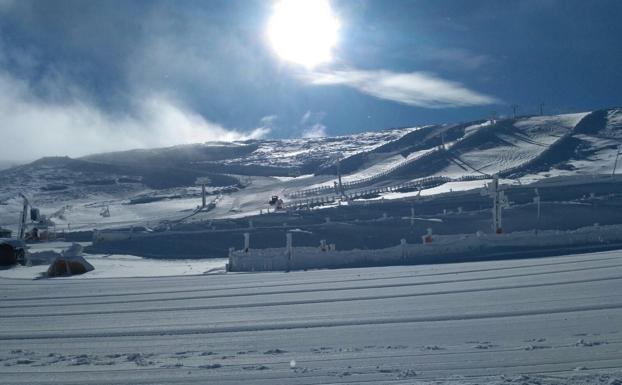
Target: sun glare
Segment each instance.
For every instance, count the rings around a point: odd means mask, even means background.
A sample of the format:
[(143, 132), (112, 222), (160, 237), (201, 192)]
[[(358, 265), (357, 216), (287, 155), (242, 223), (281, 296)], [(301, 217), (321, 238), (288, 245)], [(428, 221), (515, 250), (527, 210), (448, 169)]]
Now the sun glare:
[(302, 65), (308, 68), (312, 68), (320, 64), (330, 62), (332, 58), (332, 50), (337, 43), (338, 38), (339, 22), (334, 15), (328, 0), (281, 0), (275, 3), (272, 15), (268, 24), (268, 37), (273, 48), (282, 59)]

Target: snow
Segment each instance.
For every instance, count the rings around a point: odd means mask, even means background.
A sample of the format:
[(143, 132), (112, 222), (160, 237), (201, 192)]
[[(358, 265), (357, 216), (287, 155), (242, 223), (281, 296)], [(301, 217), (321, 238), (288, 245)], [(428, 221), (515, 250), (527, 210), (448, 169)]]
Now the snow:
[[(172, 260), (150, 259), (129, 255), (120, 255), (84, 254), (84, 258), (96, 268), (84, 274), (67, 277), (57, 277), (53, 280), (64, 279), (74, 280), (79, 279), (102, 278), (159, 277), (168, 276), (197, 275), (223, 272), (227, 259), (195, 259), (191, 260), (179, 259)], [(38, 279), (47, 271), (49, 264), (30, 266), (16, 266), (10, 269), (0, 270), (0, 278), (15, 279)], [(59, 253), (71, 246), (69, 242), (50, 242), (30, 245), (30, 252), (37, 253), (48, 251), (53, 251)], [(91, 242), (80, 242), (82, 246), (87, 246)]]
[[(553, 116), (542, 116), (518, 119), (513, 125), (514, 130), (510, 134), (499, 132), (494, 135), (503, 142), (491, 148), (475, 148), (464, 151), (454, 160), (459, 164), (452, 164), (435, 175), (457, 178), (462, 176), (486, 173), (491, 175), (521, 166), (535, 159), (542, 154), (553, 144), (560, 140), (565, 135), (571, 134), (573, 129), (587, 113), (578, 113)], [(469, 127), (465, 138), (474, 134), (487, 125), (476, 125), (477, 129)]]
[[(622, 109), (611, 109), (606, 112), (606, 120), (595, 134), (576, 133), (575, 127), (587, 113), (531, 117), (505, 121), (493, 125), (490, 121), (468, 125), (463, 136), (446, 144), (449, 159), (447, 167), (430, 167), (429, 175), (425, 175), (427, 154), (433, 151), (435, 146), (425, 147), (407, 141), (386, 153), (370, 151), (422, 128), (414, 127), (328, 138), (249, 141), (231, 144), (241, 148), (249, 147), (251, 152), (237, 154), (219, 161), (224, 165), (295, 167), (312, 164), (325, 166), (338, 154), (344, 157), (367, 151), (367, 159), (342, 178), (345, 184), (367, 180), (357, 187), (345, 186), (348, 193), (360, 189), (400, 184), (413, 179), (407, 172), (392, 174), (387, 171), (411, 164), (418, 179), (427, 176), (442, 176), (456, 179), (466, 176), (478, 176), (522, 168), (520, 175), (521, 181), (536, 181), (549, 177), (600, 174), (609, 174), (612, 170), (616, 147), (620, 143), (619, 130), (622, 119)], [(1, 188), (0, 226), (16, 231), (22, 201), (16, 198), (17, 192), (25, 191), (32, 195), (30, 200), (44, 214), (50, 216), (65, 207), (63, 218), (54, 217), (57, 232), (135, 226), (153, 227), (164, 221), (176, 221), (190, 215), (200, 202), (197, 187), (183, 187), (160, 190), (151, 189), (139, 183), (114, 184), (109, 186), (87, 184), (100, 176), (105, 179), (120, 178), (119, 170), (101, 174), (76, 171), (67, 159), (56, 159), (3, 172), (0, 178), (5, 182)], [(226, 193), (213, 210), (193, 216), (187, 221), (246, 217), (268, 211), (267, 202), (272, 195), (285, 196), (286, 204), (296, 199), (295, 192), (319, 186), (332, 186), (336, 175), (307, 175), (298, 177), (272, 176), (237, 176), (245, 186), (239, 191)], [(544, 172), (537, 160), (550, 153), (551, 146), (569, 136), (581, 142), (575, 152), (568, 150), (566, 157), (547, 164)], [(422, 195), (442, 193), (480, 187), (479, 182), (453, 182), (423, 191)], [(127, 204), (133, 199), (144, 196), (177, 197), (141, 204)], [(449, 126), (427, 126), (428, 139), (437, 137), (447, 130)], [(45, 187), (61, 180), (69, 187), (62, 191), (46, 191)], [(387, 199), (411, 197), (413, 193), (390, 193), (382, 195)], [(109, 207), (110, 217), (100, 216), (101, 209)], [(334, 195), (334, 189), (325, 189), (321, 194)]]
[(604, 134), (611, 137), (622, 138), (622, 130), (619, 129), (622, 128), (622, 109), (615, 109), (608, 111), (607, 116), (607, 121), (606, 128)]
[(342, 182), (354, 182), (361, 179), (372, 177), (405, 164), (409, 162), (433, 151), (433, 149), (425, 149), (427, 150), (414, 151), (405, 157), (398, 154), (375, 163), (369, 167), (352, 174), (347, 175), (342, 178)]
[(386, 143), (397, 139), (414, 130), (418, 129), (418, 127), (405, 128), (385, 130), (376, 132), (370, 132), (330, 138), (306, 138), (279, 140), (266, 140), (257, 142), (258, 148), (250, 154), (240, 158), (231, 159), (226, 162), (230, 164), (285, 166), (298, 166), (310, 159), (321, 159), (326, 160), (337, 155), (347, 157), (363, 151), (369, 151)]
[[(101, 278), (172, 276), (191, 275), (199, 275), (209, 273), (223, 272), (227, 259), (186, 260), (182, 259), (170, 260), (150, 259), (128, 255), (117, 255), (85, 254), (84, 258), (95, 267), (95, 270), (79, 275), (68, 277), (62, 277), (53, 279), (78, 279)], [(0, 270), (0, 278), (33, 279), (39, 278), (47, 269), (49, 265), (38, 265), (36, 266), (17, 266), (7, 270)]]
[[(432, 195), (454, 191), (465, 191), (475, 189), (482, 188), (488, 183), (492, 181), (491, 179), (486, 179), (484, 180), (467, 181), (455, 182), (451, 182), (435, 187), (428, 189), (422, 190), (421, 193), (422, 196)], [(500, 179), (500, 183), (506, 184), (513, 183), (510, 180)]]
[[(361, 266), (436, 263), (455, 261), (477, 260), (485, 256), (495, 255), (499, 258), (510, 258), (544, 250), (573, 250), (588, 247), (601, 247), (606, 244), (620, 244), (622, 240), (622, 225), (609, 225), (605, 226), (595, 225), (568, 231), (552, 230), (539, 230), (517, 231), (500, 234), (473, 233), (469, 234), (431, 235), (433, 241), (427, 245), (419, 242), (408, 243), (403, 238), (400, 244), (383, 248), (373, 248), (342, 250), (332, 250), (324, 248), (299, 246), (255, 249), (251, 247), (249, 251), (235, 250), (229, 255), (229, 270), (235, 272), (248, 271), (282, 271)], [(294, 228), (291, 232), (308, 232)]]
[(439, 265), (275, 273), (134, 278), (25, 280), (0, 278), (0, 378), (3, 384), (111, 384), (232, 383), (251, 382), (255, 384), (395, 383), (410, 384), (446, 383), (457, 384), (620, 384), (622, 361), (622, 304), (618, 293), (622, 288), (622, 253), (616, 251), (538, 259)]
[(471, 125), (465, 128), (465, 137), (471, 136), (482, 128), (488, 126), (489, 126), (493, 123), (490, 120), (485, 122), (484, 123)]
[(552, 133), (562, 133), (575, 127), (588, 113), (578, 113), (549, 116), (539, 116), (521, 119), (514, 125), (518, 128), (533, 133), (541, 133), (548, 130)]

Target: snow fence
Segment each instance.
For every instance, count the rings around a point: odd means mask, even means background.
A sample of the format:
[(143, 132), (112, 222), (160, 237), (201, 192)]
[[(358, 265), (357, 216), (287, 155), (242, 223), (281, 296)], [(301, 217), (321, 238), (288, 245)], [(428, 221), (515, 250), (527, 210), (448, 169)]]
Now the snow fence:
[(407, 244), (404, 239), (400, 245), (382, 249), (370, 250), (336, 250), (332, 247), (293, 247), (258, 249), (252, 249), (252, 242), (247, 250), (230, 250), (228, 271), (238, 272), (251, 271), (283, 271), (328, 268), (429, 263), (459, 261), (465, 261), (486, 255), (503, 254), (509, 257), (520, 257), (530, 252), (550, 250), (566, 250), (586, 246), (604, 246), (622, 242), (622, 225), (601, 226), (595, 225), (570, 231), (547, 230), (541, 231), (526, 231), (503, 234), (486, 234), (432, 235), (432, 243), (420, 244)]

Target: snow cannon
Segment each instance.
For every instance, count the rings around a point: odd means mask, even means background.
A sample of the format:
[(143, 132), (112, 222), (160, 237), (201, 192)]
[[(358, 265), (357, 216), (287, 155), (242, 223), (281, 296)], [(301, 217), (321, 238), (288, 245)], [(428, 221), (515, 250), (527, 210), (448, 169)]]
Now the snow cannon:
[(273, 195), (268, 203), (272, 206), (276, 205), (279, 199), (278, 195)]
[(433, 242), (432, 229), (430, 228), (428, 228), (426, 234), (422, 236), (422, 240), (423, 244), (430, 244)]
[(274, 206), (276, 210), (282, 210), (284, 207), (284, 202), (282, 198), (278, 198), (280, 197), (277, 195), (273, 195), (271, 199), (268, 203), (272, 206)]

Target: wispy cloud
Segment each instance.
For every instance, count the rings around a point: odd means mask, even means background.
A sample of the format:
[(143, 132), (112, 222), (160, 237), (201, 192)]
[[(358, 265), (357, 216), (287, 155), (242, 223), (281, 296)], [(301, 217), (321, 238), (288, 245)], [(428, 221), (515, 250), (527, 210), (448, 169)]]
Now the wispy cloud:
[(459, 83), (446, 80), (425, 72), (398, 73), (385, 70), (355, 70), (311, 71), (298, 74), (302, 79), (312, 85), (342, 85), (354, 88), (362, 92), (375, 97), (418, 107), (437, 108), (487, 105), (499, 102), (496, 98), (469, 89)]
[[(20, 37), (23, 30), (30, 39), (23, 44), (7, 38), (12, 34), (0, 35), (0, 117), (1, 144), (0, 159), (26, 161), (49, 155), (81, 156), (92, 153), (137, 148), (146, 148), (207, 141), (228, 141), (264, 137), (273, 129), (275, 116), (257, 118), (257, 125), (249, 127), (248, 119), (235, 120), (229, 117), (239, 110), (243, 112), (248, 101), (244, 96), (257, 94), (252, 92), (240, 93), (241, 84), (252, 83), (257, 75), (251, 69), (261, 72), (246, 41), (233, 34), (228, 34), (223, 23), (209, 22), (223, 17), (217, 13), (211, 14), (203, 7), (178, 7), (162, 2), (143, 4), (128, 2), (122, 6), (105, 3), (95, 5), (88, 3), (56, 4), (52, 15), (45, 4), (38, 2), (0, 0), (0, 24)], [(134, 19), (141, 14), (140, 28), (129, 21)], [(233, 61), (248, 64), (248, 68), (231, 65)], [(212, 52), (227, 52), (215, 60)], [(243, 70), (247, 77), (237, 76)]]
[(326, 126), (320, 123), (317, 123), (305, 129), (302, 133), (302, 137), (305, 138), (311, 138), (326, 137), (327, 135), (326, 130)]
[(494, 58), (490, 55), (474, 52), (466, 49), (450, 47), (429, 47), (422, 50), (421, 60), (429, 63), (445, 70), (455, 72), (473, 72), (481, 70), (495, 62)]
[(253, 131), (243, 132), (228, 129), (206, 119), (163, 95), (151, 94), (137, 98), (136, 109), (130, 113), (121, 115), (108, 113), (78, 96), (56, 103), (45, 100), (36, 96), (29, 87), (27, 83), (0, 70), (0, 114), (3, 118), (0, 125), (3, 147), (2, 159), (25, 161), (48, 155), (62, 155), (77, 156), (100, 152), (125, 149), (153, 147), (189, 143), (211, 141), (228, 141), (261, 137), (267, 134), (271, 128), (262, 125)]
[(301, 137), (307, 138), (327, 137), (326, 126), (322, 122), (322, 121), (326, 115), (324, 112), (313, 112), (309, 109), (302, 117), (300, 120), (300, 125), (302, 129)]

